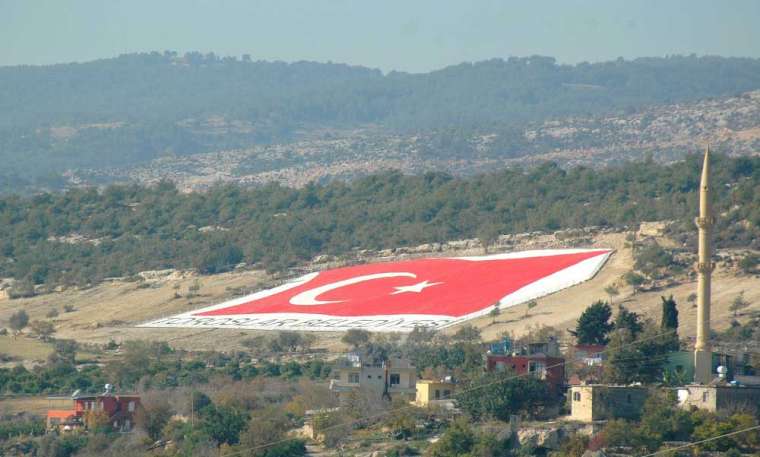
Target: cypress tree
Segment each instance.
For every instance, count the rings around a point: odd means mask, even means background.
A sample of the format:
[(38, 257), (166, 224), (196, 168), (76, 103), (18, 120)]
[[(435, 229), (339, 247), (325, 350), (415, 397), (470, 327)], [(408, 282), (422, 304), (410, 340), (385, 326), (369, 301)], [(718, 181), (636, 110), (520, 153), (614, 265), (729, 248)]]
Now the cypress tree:
[(678, 312), (676, 303), (672, 295), (667, 298), (661, 295), (662, 305), (661, 329), (663, 332), (672, 331), (672, 334), (668, 334), (665, 338), (669, 341), (666, 344), (667, 349), (677, 351), (679, 348), (679, 341), (677, 332), (678, 326)]
[(661, 296), (662, 304), (662, 311), (661, 330), (677, 330), (678, 326), (678, 312), (677, 308), (676, 303), (672, 295), (666, 299), (664, 296)]

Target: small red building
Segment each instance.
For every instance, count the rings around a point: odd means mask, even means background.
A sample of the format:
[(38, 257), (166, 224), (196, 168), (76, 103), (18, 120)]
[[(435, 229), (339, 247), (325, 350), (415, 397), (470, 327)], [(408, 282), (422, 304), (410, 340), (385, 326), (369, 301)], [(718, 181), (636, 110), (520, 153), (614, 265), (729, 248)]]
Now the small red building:
[(542, 353), (525, 355), (487, 354), (487, 371), (503, 371), (508, 370), (520, 375), (527, 374), (533, 374), (539, 378), (545, 380), (550, 388), (555, 393), (562, 392), (565, 382), (564, 358), (548, 356)]
[(136, 413), (140, 405), (140, 397), (136, 395), (115, 395), (107, 392), (103, 394), (89, 395), (77, 395), (69, 397), (48, 397), (50, 408), (47, 414), (47, 430), (68, 431), (87, 428), (86, 417), (89, 412), (103, 412), (109, 423), (115, 430), (124, 432), (129, 431), (134, 426)]

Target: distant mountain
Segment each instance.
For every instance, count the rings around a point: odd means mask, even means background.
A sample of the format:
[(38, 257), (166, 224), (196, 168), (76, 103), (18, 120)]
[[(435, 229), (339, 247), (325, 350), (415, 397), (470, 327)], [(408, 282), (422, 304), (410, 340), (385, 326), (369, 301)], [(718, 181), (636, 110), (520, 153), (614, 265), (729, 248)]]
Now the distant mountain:
[[(462, 64), (423, 74), (388, 72), (340, 64), (263, 62), (191, 53), (180, 56), (170, 52), (128, 55), (80, 64), (0, 67), (0, 158), (4, 165), (0, 175), (0, 191), (28, 184), (58, 186), (60, 173), (67, 170), (117, 168), (142, 164), (157, 159), (301, 140), (332, 129), (344, 130), (370, 127), (385, 134), (407, 134), (446, 130), (473, 134), (498, 124), (500, 130), (520, 132), (530, 123), (572, 116), (589, 117), (637, 112), (641, 107), (735, 95), (760, 88), (760, 59), (701, 57), (646, 58), (590, 64), (560, 65), (548, 57), (514, 58)], [(453, 153), (466, 158), (467, 150)]]

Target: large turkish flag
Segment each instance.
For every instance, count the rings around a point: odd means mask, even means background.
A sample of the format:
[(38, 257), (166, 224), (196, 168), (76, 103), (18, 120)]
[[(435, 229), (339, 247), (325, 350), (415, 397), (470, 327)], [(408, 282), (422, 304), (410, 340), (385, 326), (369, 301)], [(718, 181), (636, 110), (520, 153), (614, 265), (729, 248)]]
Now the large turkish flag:
[(516, 291), (584, 261), (607, 255), (609, 250), (585, 250), (578, 252), (564, 253), (511, 258), (502, 256), (463, 258), (430, 258), (415, 260), (367, 264), (335, 269), (312, 274), (280, 288), (251, 296), (249, 300), (229, 306), (193, 313), (194, 316), (217, 316), (274, 313), (298, 313), (348, 317), (409, 314), (460, 317), (473, 313), (495, 304)]

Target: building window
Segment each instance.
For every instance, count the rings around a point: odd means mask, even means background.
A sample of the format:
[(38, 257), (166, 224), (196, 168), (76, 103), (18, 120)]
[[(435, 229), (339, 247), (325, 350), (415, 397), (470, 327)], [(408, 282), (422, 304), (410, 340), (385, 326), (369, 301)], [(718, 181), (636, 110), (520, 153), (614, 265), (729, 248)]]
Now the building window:
[(133, 401), (129, 401), (128, 406), (128, 411), (130, 412), (134, 412), (135, 410), (135, 402)]
[(400, 375), (398, 374), (390, 374), (390, 384), (393, 385), (399, 385), (400, 383)]
[(704, 391), (702, 395), (702, 400), (703, 402), (707, 402), (709, 397), (709, 393), (706, 391)]
[(368, 379), (372, 379), (372, 376), (370, 375), (367, 376)]
[(573, 400), (575, 401), (579, 401), (581, 400), (581, 396), (580, 392), (573, 392)]
[(359, 374), (357, 373), (349, 373), (348, 378), (349, 383), (359, 383)]
[(452, 393), (448, 390), (444, 390), (443, 393), (443, 397), (445, 398), (449, 398), (451, 394)]
[(440, 399), (440, 390), (436, 389), (435, 392), (435, 399), (438, 400)]
[(545, 379), (544, 378), (546, 374), (545, 369), (545, 364), (541, 362), (536, 362), (532, 361), (530, 362), (529, 363), (529, 372), (534, 374), (538, 374), (541, 379)]
[(626, 398), (627, 403), (631, 403), (631, 396), (632, 395), (628, 394), (627, 393)]

